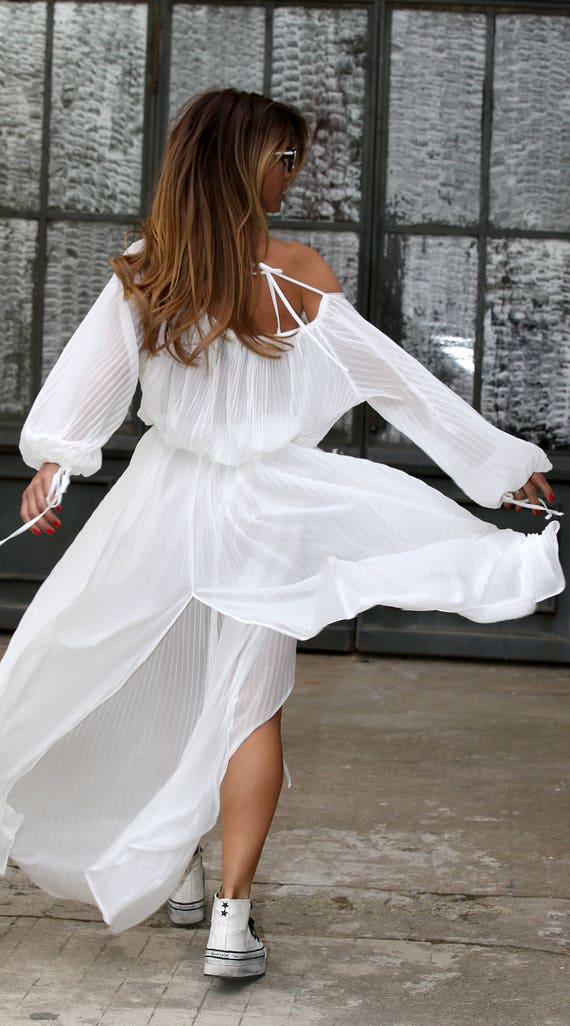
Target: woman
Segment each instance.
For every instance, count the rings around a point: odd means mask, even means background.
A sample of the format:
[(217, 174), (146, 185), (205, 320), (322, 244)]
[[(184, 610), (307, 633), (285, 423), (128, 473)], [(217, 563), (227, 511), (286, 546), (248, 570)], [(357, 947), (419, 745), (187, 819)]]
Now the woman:
[[(554, 522), (541, 534), (528, 536), (482, 522), (429, 486), (389, 467), (321, 451), (315, 446), (339, 416), (364, 399), (423, 447), (477, 503), (498, 508), (512, 488), (518, 500), (553, 496), (543, 472), (552, 467), (542, 450), (492, 427), (394, 343), (354, 312), (328, 265), (310, 248), (268, 237), (265, 212), (275, 212), (307, 156), (307, 126), (298, 111), (257, 95), (222, 89), (191, 100), (172, 131), (150, 218), (133, 245), (111, 264), (116, 272), (67, 346), (32, 407), (20, 438), (23, 458), (38, 471), (24, 493), (21, 514), (26, 523), (41, 515), (33, 529), (53, 534), (61, 522), (45, 501), (55, 471), (90, 475), (101, 465), (101, 446), (126, 415), (139, 375), (142, 388), (141, 418), (148, 426), (127, 468), (59, 562), (23, 617), (0, 668), (1, 865), (9, 855), (48, 893), (95, 903), (115, 932), (140, 921), (168, 899), (171, 918), (187, 922), (203, 916), (199, 839), (222, 815), (222, 880), (214, 902), (204, 971), (222, 975), (256, 975), (265, 969), (265, 949), (252, 927), (250, 887), (283, 781), (279, 714), (294, 682), (295, 641), (380, 602), (409, 609), (443, 609), (483, 622), (528, 615), (536, 602), (563, 589)], [(192, 851), (191, 874), (179, 884)]]

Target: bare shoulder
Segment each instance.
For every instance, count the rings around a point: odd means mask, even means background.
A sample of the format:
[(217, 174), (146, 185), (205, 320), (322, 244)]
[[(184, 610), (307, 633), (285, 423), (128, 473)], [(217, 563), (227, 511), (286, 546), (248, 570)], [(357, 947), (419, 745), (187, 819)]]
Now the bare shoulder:
[(272, 246), (279, 258), (279, 265), (285, 273), (300, 281), (319, 289), (324, 292), (341, 292), (341, 287), (335, 274), (330, 266), (317, 250), (297, 242), (283, 242), (279, 239), (272, 239)]
[(341, 287), (333, 270), (319, 252), (311, 247), (300, 244), (296, 244), (295, 262), (299, 270), (298, 275), (299, 279), (308, 284), (325, 292), (333, 292), (340, 291)]

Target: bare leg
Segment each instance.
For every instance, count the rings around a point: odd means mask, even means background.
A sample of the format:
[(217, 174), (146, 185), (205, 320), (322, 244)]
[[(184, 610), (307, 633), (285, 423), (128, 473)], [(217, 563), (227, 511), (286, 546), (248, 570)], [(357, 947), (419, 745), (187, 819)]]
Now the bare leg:
[(222, 838), (222, 885), (219, 892), (220, 897), (241, 899), (249, 897), (251, 885), (277, 804), (283, 780), (283, 757), (281, 739), (281, 710), (250, 734), (230, 759), (220, 790)]

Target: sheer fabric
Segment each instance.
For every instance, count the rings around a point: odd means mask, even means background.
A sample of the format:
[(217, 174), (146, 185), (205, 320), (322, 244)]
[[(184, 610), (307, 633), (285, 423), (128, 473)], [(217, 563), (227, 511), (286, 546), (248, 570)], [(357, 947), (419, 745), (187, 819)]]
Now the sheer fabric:
[[(537, 536), (496, 529), (418, 480), (390, 467), (322, 451), (315, 447), (340, 415), (364, 399), (432, 456), (476, 503), (497, 509), (505, 492), (519, 488), (534, 471), (548, 471), (552, 466), (542, 449), (495, 429), (386, 336), (359, 316), (342, 293), (323, 295), (316, 319), (296, 332), (281, 359), (272, 361), (248, 350), (230, 335), (211, 345), (207, 362), (188, 369), (163, 352), (153, 358), (141, 351), (137, 319), (113, 277), (70, 342), (36, 400), (22, 431), (21, 452), (30, 467), (56, 461), (74, 474), (92, 474), (101, 465), (101, 446), (126, 415), (139, 376), (143, 390), (139, 417), (149, 426), (129, 464), (38, 592), (16, 631), (0, 668), (0, 869), (11, 855), (34, 881), (51, 894), (95, 903), (115, 932), (138, 922), (164, 902), (176, 884), (199, 838), (217, 820), (219, 785), (231, 754), (247, 735), (281, 706), (294, 685), (295, 640), (376, 604), (456, 612), (480, 623), (528, 615), (538, 601), (562, 591), (564, 581), (557, 553), (556, 521)], [(264, 267), (272, 288), (278, 290), (279, 271)]]

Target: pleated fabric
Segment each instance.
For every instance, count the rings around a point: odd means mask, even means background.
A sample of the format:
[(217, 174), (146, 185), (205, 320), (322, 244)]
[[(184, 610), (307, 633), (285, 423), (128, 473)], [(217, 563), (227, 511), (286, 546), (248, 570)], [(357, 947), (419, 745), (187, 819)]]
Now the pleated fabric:
[(95, 903), (114, 932), (132, 926), (159, 907), (174, 888), (197, 842), (218, 817), (219, 789), (229, 758), (244, 738), (284, 703), (294, 683), (295, 639), (311, 637), (327, 624), (375, 605), (453, 611), (480, 623), (523, 616), (564, 587), (553, 522), (539, 535), (496, 529), (420, 481), (392, 468), (319, 450), (316, 444), (342, 414), (364, 398), (428, 452), (478, 504), (499, 507), (504, 493), (520, 487), (534, 471), (552, 468), (544, 452), (491, 426), (388, 338), (360, 317), (341, 293), (323, 296), (316, 320), (300, 328), (280, 360), (261, 358), (230, 336), (211, 345), (208, 362), (190, 369), (163, 353), (151, 358), (141, 353), (138, 321), (114, 277), (66, 348), (37, 399), (22, 431), (21, 452), (31, 467), (55, 461), (74, 474), (92, 474), (101, 464), (101, 445), (124, 418), (139, 376), (143, 394), (139, 415), (148, 426), (129, 464), (38, 592), (15, 633), (0, 668), (0, 869), (10, 855), (49, 894)]
[[(83, 692), (91, 691), (90, 711), (80, 716), (77, 706), (66, 716), (46, 701), (42, 717), (30, 715), (21, 702), (10, 717), (13, 730), (25, 732), (27, 761), (33, 747), (35, 763), (12, 787), (9, 802), (20, 822), (11, 855), (36, 884), (52, 895), (97, 904), (115, 932), (136, 924), (161, 906), (175, 887), (200, 837), (216, 823), (219, 807), (219, 787), (229, 759), (244, 738), (283, 704), (294, 684), (295, 640), (263, 628), (237, 623), (192, 598), (144, 661), (119, 684), (93, 654), (87, 665), (80, 648), (61, 660), (60, 675), (67, 681), (73, 676)], [(61, 654), (63, 647), (56, 635), (51, 647)], [(19, 760), (12, 752), (12, 771)]]

